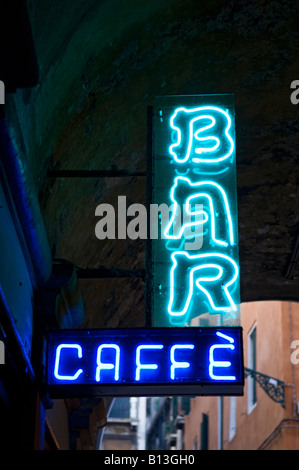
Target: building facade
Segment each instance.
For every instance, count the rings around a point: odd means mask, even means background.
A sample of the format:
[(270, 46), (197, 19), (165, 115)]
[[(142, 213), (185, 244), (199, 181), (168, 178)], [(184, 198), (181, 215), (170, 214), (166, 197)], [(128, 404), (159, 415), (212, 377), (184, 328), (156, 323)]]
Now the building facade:
[(241, 304), (241, 322), (243, 329), (245, 377), (244, 397), (197, 397), (191, 399), (190, 412), (185, 418), (184, 435), (184, 449), (213, 450), (253, 450), (257, 449), (274, 450), (292, 450), (299, 449), (299, 423), (298, 404), (299, 382), (299, 363), (297, 351), (299, 343), (299, 307), (297, 303), (271, 301)]
[(114, 399), (113, 404), (109, 413), (103, 434), (101, 446), (101, 450), (145, 450), (146, 428), (146, 397), (119, 397)]

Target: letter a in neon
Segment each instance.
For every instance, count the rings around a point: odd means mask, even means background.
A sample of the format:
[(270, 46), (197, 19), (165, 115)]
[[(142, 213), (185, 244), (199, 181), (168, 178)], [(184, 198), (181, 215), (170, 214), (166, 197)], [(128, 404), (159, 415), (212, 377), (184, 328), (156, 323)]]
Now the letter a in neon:
[[(212, 181), (203, 181), (192, 183), (187, 177), (176, 177), (170, 195), (171, 199), (174, 203), (172, 216), (164, 232), (165, 238), (174, 239), (181, 239), (186, 228), (201, 224), (208, 222), (209, 226), (208, 232), (209, 238), (209, 242), (211, 246), (221, 246), (226, 247), (234, 244), (234, 239), (232, 219), (228, 199), (225, 191), (220, 185)], [(204, 217), (196, 222), (191, 222), (178, 227), (176, 220), (178, 211), (179, 215), (185, 209), (189, 215), (204, 215)], [(217, 230), (216, 213), (218, 213), (222, 220), (226, 221), (224, 225), (225, 228), (220, 235), (219, 230)], [(192, 211), (192, 204), (198, 204), (203, 201), (203, 210), (196, 211)]]

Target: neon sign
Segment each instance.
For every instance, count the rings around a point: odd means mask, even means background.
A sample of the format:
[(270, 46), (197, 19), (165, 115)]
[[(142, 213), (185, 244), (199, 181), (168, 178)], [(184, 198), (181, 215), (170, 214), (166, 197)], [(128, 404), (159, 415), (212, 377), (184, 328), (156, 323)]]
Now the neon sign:
[[(161, 239), (152, 241), (153, 263), (153, 276), (152, 325), (161, 327), (170, 326), (189, 326), (193, 324), (205, 326), (238, 326), (240, 319), (239, 309), (240, 299), (237, 212), (235, 144), (234, 107), (232, 95), (200, 95), (196, 96), (174, 96), (157, 98), (154, 110), (153, 183), (153, 203), (158, 204), (169, 203), (173, 208), (171, 216)], [(190, 243), (190, 233), (194, 237), (201, 237), (201, 243)], [(183, 222), (178, 224), (178, 214), (183, 214)]]
[(202, 395), (232, 394), (239, 395), (243, 394), (242, 339), (242, 332), (240, 327), (192, 328), (153, 328), (86, 330), (62, 330), (50, 332), (48, 340), (47, 365), (47, 384), (52, 397), (84, 396), (113, 394), (115, 396), (187, 395), (191, 394)]

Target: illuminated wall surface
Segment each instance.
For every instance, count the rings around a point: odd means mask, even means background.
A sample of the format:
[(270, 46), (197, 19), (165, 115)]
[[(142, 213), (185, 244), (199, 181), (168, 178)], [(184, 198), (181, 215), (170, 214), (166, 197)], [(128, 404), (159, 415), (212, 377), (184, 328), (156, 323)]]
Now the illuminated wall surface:
[(167, 220), (162, 208), (158, 230), (160, 235), (152, 240), (152, 271), (153, 275), (152, 326), (188, 326), (196, 318), (196, 325), (205, 326), (214, 326), (225, 325), (236, 326), (240, 324), (239, 306), (240, 302), (236, 181), (235, 126), (234, 117), (234, 103), (232, 95), (204, 95), (157, 97), (154, 108), (153, 139), (153, 184), (152, 203), (158, 205), (166, 205), (172, 209)]
[(242, 328), (200, 328), (192, 327), (190, 328), (109, 329), (97, 330), (68, 330), (51, 332), (48, 341), (47, 383), (53, 396), (69, 396), (83, 393), (101, 395), (109, 394), (141, 396), (145, 395), (194, 394), (243, 394), (242, 341)]

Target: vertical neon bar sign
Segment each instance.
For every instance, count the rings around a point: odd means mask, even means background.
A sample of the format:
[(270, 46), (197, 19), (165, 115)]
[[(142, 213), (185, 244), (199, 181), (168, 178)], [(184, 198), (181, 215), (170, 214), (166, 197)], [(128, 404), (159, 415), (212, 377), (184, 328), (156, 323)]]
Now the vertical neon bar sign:
[(181, 326), (193, 324), (203, 326), (237, 326), (240, 322), (239, 306), (240, 300), (237, 214), (234, 104), (232, 95), (196, 95), (194, 96), (173, 96), (156, 98), (154, 113), (153, 180), (153, 203), (159, 206), (168, 203), (169, 215), (167, 221), (160, 219), (159, 237), (152, 242), (153, 262), (153, 285), (152, 322), (153, 326)]

